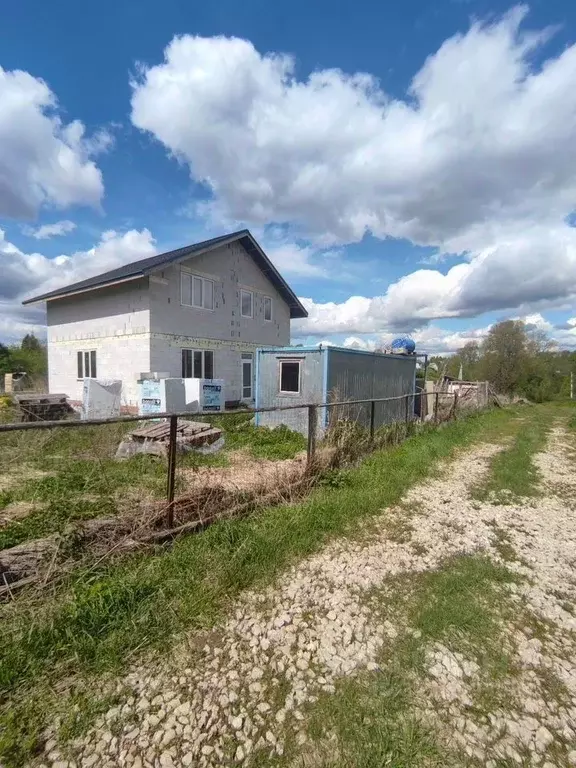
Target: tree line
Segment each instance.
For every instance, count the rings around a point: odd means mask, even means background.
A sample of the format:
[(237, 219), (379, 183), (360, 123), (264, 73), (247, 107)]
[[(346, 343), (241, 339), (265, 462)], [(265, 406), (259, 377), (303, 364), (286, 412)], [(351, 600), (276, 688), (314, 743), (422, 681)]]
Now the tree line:
[(47, 376), (47, 354), (46, 345), (40, 342), (34, 334), (26, 334), (19, 344), (4, 345), (0, 342), (0, 374), (25, 372), (30, 378), (38, 378)]
[(429, 361), (429, 378), (437, 378), (446, 375), (471, 381), (488, 380), (496, 392), (510, 395), (515, 394), (522, 395), (535, 403), (570, 396), (570, 372), (576, 373), (576, 352), (558, 349), (545, 332), (533, 328), (518, 320), (508, 320), (493, 325), (485, 339), (480, 343), (473, 341), (467, 343), (455, 354), (447, 358), (432, 356)]
[[(576, 373), (576, 352), (558, 349), (545, 333), (527, 325), (519, 320), (508, 320), (493, 325), (485, 339), (480, 343), (472, 341), (467, 343), (456, 353), (448, 357), (434, 356), (429, 358), (428, 378), (436, 379), (445, 375), (470, 381), (489, 380), (496, 391), (503, 394), (518, 394), (536, 402), (570, 396), (570, 372)], [(32, 334), (26, 334), (19, 344), (7, 345), (0, 344), (0, 375), (12, 372), (24, 372), (31, 378), (47, 377), (47, 347)]]

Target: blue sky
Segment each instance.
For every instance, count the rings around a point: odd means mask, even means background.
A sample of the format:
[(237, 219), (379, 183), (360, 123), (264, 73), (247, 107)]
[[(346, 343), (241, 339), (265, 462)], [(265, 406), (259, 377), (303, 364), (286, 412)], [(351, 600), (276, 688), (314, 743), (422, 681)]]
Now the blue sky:
[(10, 340), (42, 325), (40, 313), (19, 307), (22, 297), (135, 259), (248, 225), (309, 308), (310, 319), (293, 330), (298, 341), (327, 339), (361, 345), (384, 343), (397, 332), (412, 332), (422, 350), (451, 352), (502, 317), (526, 317), (552, 334), (562, 346), (576, 346), (569, 320), (576, 315), (576, 240), (567, 220), (575, 208), (576, 162), (572, 139), (576, 122), (575, 5), (559, 0), (533, 0), (527, 7), (487, 0), (410, 0), (402, 4), (367, 2), (264, 3), (260, 0), (199, 2), (104, 1), (94, 4), (24, 0), (5, 12), (0, 30), (0, 134), (5, 149), (0, 148), (0, 262), (6, 276), (0, 284), (0, 338)]

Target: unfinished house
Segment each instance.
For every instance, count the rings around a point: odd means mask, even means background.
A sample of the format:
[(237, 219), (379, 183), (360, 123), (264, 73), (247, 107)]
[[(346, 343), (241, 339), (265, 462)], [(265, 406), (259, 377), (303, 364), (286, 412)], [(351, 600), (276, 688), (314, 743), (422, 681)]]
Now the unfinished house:
[[(414, 418), (414, 404), (416, 355), (387, 354), (321, 345), (314, 347), (271, 348), (258, 350), (256, 365), (256, 407), (261, 408), (294, 406), (332, 402), (388, 398), (398, 398), (387, 402), (376, 403), (374, 411), (374, 428), (390, 423)], [(307, 436), (308, 414), (306, 408), (291, 408), (290, 410), (256, 413), (256, 424), (271, 427), (283, 424)], [(335, 409), (319, 409), (318, 428), (320, 435), (329, 424), (331, 418), (341, 418), (353, 420), (368, 427), (371, 419), (371, 405), (367, 403)]]
[(83, 379), (122, 380), (122, 405), (136, 406), (138, 401), (138, 380), (143, 372), (159, 372), (170, 377), (224, 379), (226, 402), (252, 404), (254, 395), (254, 358), (257, 347), (290, 344), (290, 319), (307, 317), (306, 310), (247, 229), (125, 265), (94, 277), (27, 300), (23, 304), (47, 302), (49, 392), (66, 393), (73, 402), (82, 400)]

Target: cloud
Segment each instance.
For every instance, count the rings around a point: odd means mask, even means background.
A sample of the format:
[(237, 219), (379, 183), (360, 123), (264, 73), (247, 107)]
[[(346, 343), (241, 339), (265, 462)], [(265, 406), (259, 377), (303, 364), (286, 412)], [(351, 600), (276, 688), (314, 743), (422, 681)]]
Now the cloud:
[[(132, 122), (149, 133), (213, 191), (212, 214), (259, 227), (272, 222), (300, 229), (315, 245), (358, 242), (368, 232), (379, 238), (395, 237), (438, 248), (438, 263), (405, 276), (378, 298), (353, 297), (342, 304), (311, 304), (311, 318), (301, 329), (311, 333), (362, 333), (416, 327), (438, 318), (472, 316), (491, 310), (542, 308), (570, 302), (576, 293), (576, 231), (566, 223), (576, 201), (576, 155), (572, 152), (576, 123), (576, 46), (569, 46), (536, 67), (551, 30), (522, 31), (526, 8), (521, 5), (492, 23), (474, 22), (468, 31), (446, 40), (415, 74), (405, 99), (390, 98), (373, 76), (363, 73), (347, 74), (337, 69), (314, 71), (306, 79), (297, 79), (294, 60), (288, 55), (259, 53), (249, 41), (233, 38), (175, 37), (165, 51), (163, 64), (142, 68), (133, 85)], [(302, 251), (292, 263), (310, 278), (320, 276)], [(462, 262), (446, 272), (439, 267), (444, 253), (461, 254)]]
[(106, 141), (102, 132), (91, 138), (85, 136), (85, 126), (78, 120), (66, 123), (59, 117), (57, 98), (44, 81), (20, 70), (8, 71), (0, 68), (0, 216), (12, 218), (34, 218), (42, 206), (66, 207), (75, 204), (97, 206), (104, 192), (101, 172), (90, 157), (102, 149)]
[(342, 303), (317, 303), (310, 299), (304, 300), (310, 316), (301, 322), (298, 330), (312, 334), (341, 333), (369, 333), (400, 330), (410, 331), (434, 319), (475, 316), (491, 310), (517, 311), (522, 315), (546, 308), (570, 306), (576, 295), (576, 229), (563, 225), (553, 228), (536, 225), (527, 225), (521, 233), (500, 231), (494, 243), (477, 253), (468, 261), (456, 265), (443, 274), (440, 270), (420, 269), (405, 276), (389, 286), (385, 294), (371, 298), (355, 296)]
[(63, 220), (50, 224), (43, 225), (37, 228), (34, 228), (26, 226), (22, 230), (24, 234), (39, 240), (51, 238), (55, 236), (62, 236), (68, 234), (76, 229), (76, 225), (74, 222), (67, 220)]
[(40, 307), (21, 307), (21, 301), (26, 297), (47, 292), (136, 260), (156, 254), (155, 240), (148, 229), (140, 230), (132, 230), (122, 233), (111, 230), (103, 233), (98, 243), (86, 251), (79, 251), (72, 254), (49, 258), (39, 253), (25, 253), (6, 239), (4, 231), (0, 230), (0, 261), (4, 277), (0, 283), (0, 339), (20, 338), (23, 333), (31, 331), (44, 333), (44, 313)]
[(465, 35), (455, 35), (423, 63), (404, 100), (387, 97), (374, 77), (364, 73), (347, 74), (337, 69), (313, 71), (306, 80), (297, 80), (293, 57), (273, 53), (261, 55), (250, 42), (238, 38), (177, 36), (164, 51), (164, 63), (143, 68), (133, 85), (132, 122), (152, 134), (214, 191), (216, 205), (227, 216), (256, 223), (298, 222), (316, 237), (344, 242), (359, 241), (367, 231), (379, 236), (405, 237), (420, 244), (467, 249), (466, 236), (491, 221), (546, 216), (562, 217), (573, 204), (576, 185), (572, 148), (576, 103), (573, 81), (576, 71), (576, 47), (570, 47), (535, 71), (531, 69), (533, 55), (549, 37), (548, 31), (525, 33), (519, 30), (527, 9), (518, 7), (493, 24), (474, 23)]

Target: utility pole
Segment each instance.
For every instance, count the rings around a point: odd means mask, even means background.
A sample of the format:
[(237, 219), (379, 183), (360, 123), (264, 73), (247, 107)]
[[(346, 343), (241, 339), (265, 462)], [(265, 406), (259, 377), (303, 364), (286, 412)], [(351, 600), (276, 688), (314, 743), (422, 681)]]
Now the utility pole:
[(573, 400), (573, 383), (574, 375), (572, 369), (570, 372), (570, 399)]

